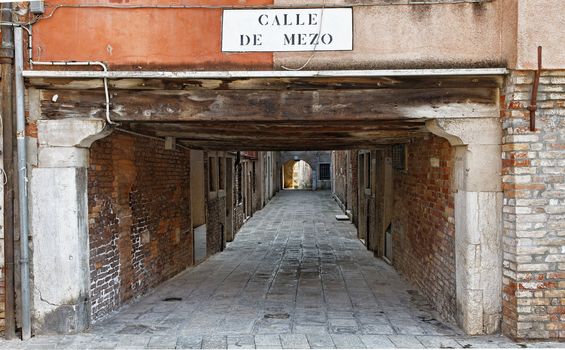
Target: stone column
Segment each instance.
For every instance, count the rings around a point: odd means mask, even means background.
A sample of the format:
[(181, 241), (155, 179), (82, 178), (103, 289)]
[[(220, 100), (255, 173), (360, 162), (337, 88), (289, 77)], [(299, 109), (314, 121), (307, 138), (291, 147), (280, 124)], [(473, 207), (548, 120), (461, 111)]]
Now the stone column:
[(31, 271), (32, 275), (32, 327), (35, 334), (55, 333), (64, 334), (84, 331), (90, 324), (90, 309), (89, 292), (90, 288), (89, 267), (87, 172), (89, 153), (88, 147), (96, 140), (110, 134), (104, 121), (97, 119), (63, 119), (61, 120), (37, 120), (38, 134), (37, 162), (32, 166), (29, 181), (30, 232), (32, 247)]
[(426, 124), (427, 129), (436, 135), (446, 138), (455, 148), (454, 181), (455, 197), (455, 237), (457, 320), (467, 334), (488, 334), (496, 332), (500, 328), (502, 301), (501, 295), (502, 281), (502, 199), (501, 176), (501, 125), (497, 118), (456, 118), (429, 120)]

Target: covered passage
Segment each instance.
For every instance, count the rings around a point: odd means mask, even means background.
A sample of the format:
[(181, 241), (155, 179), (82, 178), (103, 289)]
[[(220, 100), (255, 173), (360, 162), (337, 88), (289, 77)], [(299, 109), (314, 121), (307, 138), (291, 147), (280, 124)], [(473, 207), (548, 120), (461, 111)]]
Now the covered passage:
[[(239, 333), (254, 337), (264, 333), (319, 334), (366, 336), (376, 335), (442, 335), (495, 333), (500, 327), (501, 226), (486, 224), (500, 222), (500, 143), (499, 106), (500, 70), (289, 72), (283, 77), (280, 72), (185, 72), (166, 74), (108, 72), (113, 83), (111, 120), (121, 125), (105, 125), (102, 87), (91, 72), (66, 72), (66, 78), (84, 82), (70, 91), (63, 80), (46, 71), (25, 72), (30, 84), (38, 90), (32, 97), (38, 125), (39, 155), (50, 154), (60, 150), (90, 155), (70, 164), (43, 155), (32, 175), (32, 185), (38, 194), (50, 195), (42, 185), (61, 172), (88, 170), (88, 176), (67, 176), (80, 195), (53, 220), (60, 221), (77, 207), (88, 208), (88, 220), (77, 218), (77, 225), (68, 229), (67, 235), (83, 251), (88, 241), (91, 253), (78, 261), (57, 261), (75, 272), (64, 283), (83, 286), (76, 293), (81, 306), (72, 308), (72, 321), (66, 324), (48, 323), (49, 318), (69, 312), (52, 306), (69, 296), (53, 292), (46, 304), (38, 293), (37, 333), (54, 331), (64, 333), (87, 330), (91, 325), (116, 329), (115, 322), (126, 325), (127, 315), (105, 323), (112, 313), (166, 281), (185, 290), (181, 295), (162, 295), (162, 299), (183, 298), (179, 305), (152, 299), (124, 330), (150, 334), (158, 331), (139, 321), (146, 317), (156, 324), (174, 322), (178, 329), (201, 322), (199, 329), (230, 328), (228, 309), (247, 322), (233, 322)], [(285, 168), (297, 160), (305, 160), (310, 165), (297, 173), (310, 177), (310, 187), (320, 192), (279, 192), (286, 185)], [(58, 239), (41, 226), (45, 219), (37, 206), (33, 212), (35, 233), (46, 239)], [(294, 322), (309, 312), (320, 314), (322, 324)], [(51, 255), (34, 254), (34, 265), (39, 272)], [(51, 280), (38, 278), (37, 290), (48, 290)], [(348, 213), (351, 223), (335, 221), (335, 214)], [(173, 304), (188, 314), (169, 314)], [(478, 249), (483, 253), (473, 259), (462, 259)], [(79, 131), (74, 139), (56, 136)], [(364, 316), (376, 322), (364, 327)], [(244, 304), (252, 295), (257, 305)], [(415, 328), (402, 330), (403, 322)]]

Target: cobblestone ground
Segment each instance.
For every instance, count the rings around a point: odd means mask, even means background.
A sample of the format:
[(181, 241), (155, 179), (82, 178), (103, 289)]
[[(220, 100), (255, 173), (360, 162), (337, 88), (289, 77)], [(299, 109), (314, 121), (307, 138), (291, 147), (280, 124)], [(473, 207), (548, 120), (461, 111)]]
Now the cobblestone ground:
[(270, 204), (246, 223), (235, 239), (224, 252), (211, 257), (197, 267), (187, 270), (158, 288), (151, 294), (127, 305), (111, 317), (96, 324), (89, 332), (73, 336), (40, 336), (26, 342), (13, 341), (0, 344), (5, 348), (285, 348), (423, 348), (559, 347), (565, 344), (551, 343), (516, 344), (501, 336), (475, 337), (464, 336), (458, 328), (440, 322), (425, 299), (389, 265), (373, 256), (356, 237), (354, 226), (347, 222), (339, 222), (334, 218), (340, 211), (328, 192), (291, 191), (278, 194)]

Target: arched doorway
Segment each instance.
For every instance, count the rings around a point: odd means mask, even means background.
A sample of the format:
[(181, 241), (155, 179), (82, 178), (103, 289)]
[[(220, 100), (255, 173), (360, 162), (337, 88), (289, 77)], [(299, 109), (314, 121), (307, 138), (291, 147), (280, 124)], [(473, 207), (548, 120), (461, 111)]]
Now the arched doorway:
[(299, 189), (303, 190), (305, 189), (309, 190), (312, 189), (312, 181), (313, 179), (311, 166), (306, 162), (302, 160), (290, 160), (283, 164), (283, 189)]

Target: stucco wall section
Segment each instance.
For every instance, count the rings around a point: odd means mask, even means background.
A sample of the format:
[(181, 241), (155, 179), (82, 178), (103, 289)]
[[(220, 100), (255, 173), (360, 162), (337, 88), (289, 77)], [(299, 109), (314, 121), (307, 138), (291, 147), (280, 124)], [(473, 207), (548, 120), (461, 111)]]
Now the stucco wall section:
[[(73, 61), (79, 60), (104, 61), (113, 69), (157, 70), (162, 69), (204, 69), (211, 70), (293, 68), (300, 67), (310, 59), (304, 69), (378, 69), (397, 68), (508, 67), (514, 69), (533, 69), (536, 65), (536, 47), (542, 45), (545, 51), (544, 66), (548, 69), (565, 69), (565, 52), (561, 49), (565, 34), (560, 28), (565, 27), (565, 3), (561, 0), (436, 0), (415, 2), (410, 0), (332, 0), (328, 1), (286, 0), (217, 0), (213, 1), (133, 0), (126, 2), (105, 0), (96, 4), (119, 6), (185, 5), (204, 8), (165, 9), (58, 8), (50, 18), (37, 22), (34, 26), (33, 51), (36, 60)], [(221, 48), (222, 8), (239, 7), (267, 7), (272, 4), (283, 7), (326, 6), (352, 6), (354, 14), (354, 50), (341, 52), (293, 53), (222, 53)], [(90, 4), (88, 0), (46, 0), (47, 15), (57, 5)]]
[[(272, 53), (221, 53), (221, 32), (222, 10), (209, 8), (195, 9), (152, 9), (62, 8), (58, 9), (51, 18), (39, 21), (34, 27), (34, 59), (45, 61), (103, 61), (109, 64), (112, 69), (151, 69), (270, 69), (272, 65)], [(256, 6), (270, 4), (270, 0), (217, 0), (213, 1), (182, 1), (183, 5), (224, 6), (237, 5)], [(167, 0), (132, 0), (125, 3), (118, 1), (99, 1), (95, 3), (118, 6), (145, 5), (179, 5), (179, 1)], [(92, 4), (87, 0), (46, 0), (45, 5), (48, 10), (59, 4)]]
[[(319, 52), (314, 54), (306, 69), (381, 69), (394, 68), (473, 67), (506, 66), (501, 31), (514, 28), (502, 28), (503, 1), (497, 0), (492, 2), (476, 3), (451, 3), (443, 0), (441, 4), (421, 4), (389, 6), (373, 1), (365, 1), (376, 6), (355, 6), (352, 2), (354, 19), (354, 50), (339, 52)], [(275, 67), (301, 67), (311, 56), (311, 52), (303, 53), (275, 53)], [(312, 5), (311, 1), (276, 0), (275, 5), (297, 7), (308, 4)], [(342, 5), (345, 1), (330, 1), (327, 5), (335, 3)]]
[(543, 46), (543, 66), (547, 69), (565, 69), (565, 51), (562, 46), (565, 41), (565, 13), (565, 2), (561, 0), (517, 0), (518, 6), (517, 59), (517, 65), (510, 68), (523, 69), (537, 69), (537, 46)]

